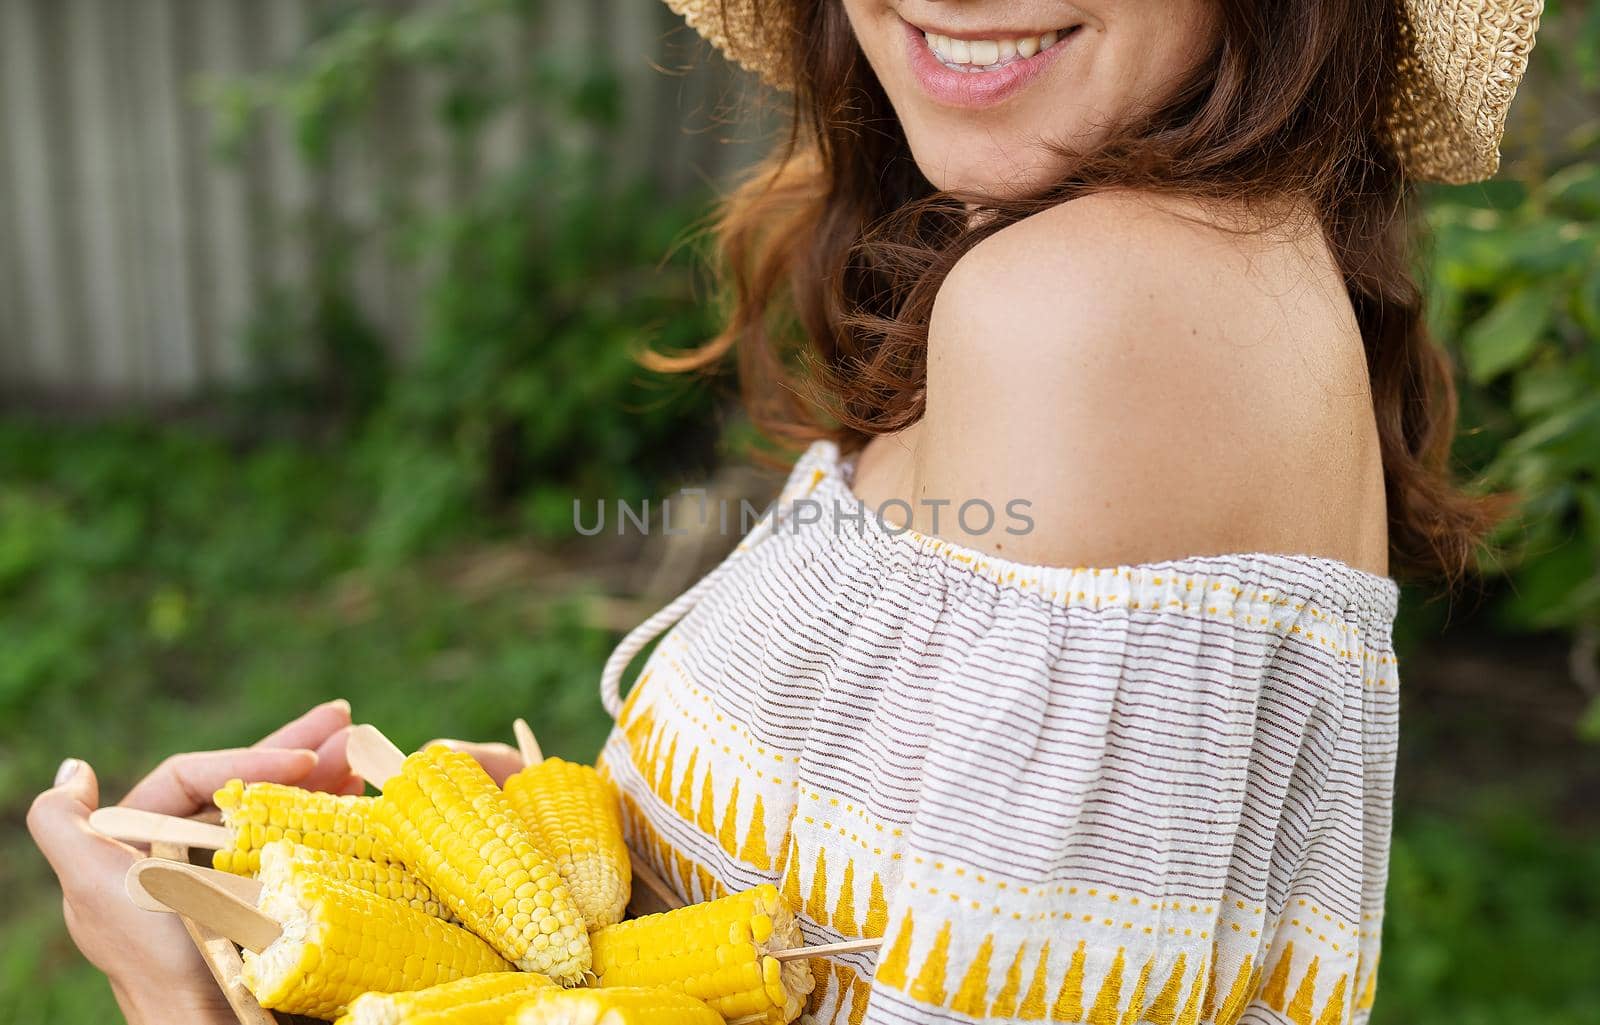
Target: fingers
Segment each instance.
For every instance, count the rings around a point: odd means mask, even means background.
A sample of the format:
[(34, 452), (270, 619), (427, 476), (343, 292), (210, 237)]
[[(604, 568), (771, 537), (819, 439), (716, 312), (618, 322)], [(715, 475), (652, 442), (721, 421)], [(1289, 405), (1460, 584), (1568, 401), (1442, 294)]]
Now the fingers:
[(328, 737), (316, 750), (317, 762), (316, 768), (297, 784), (308, 789), (321, 790), (333, 793), (362, 793), (366, 784), (350, 770), (346, 749), (352, 727), (347, 726)]
[(61, 878), (64, 889), (75, 879), (87, 879), (95, 876), (95, 869), (111, 858), (119, 865), (122, 859), (131, 858), (131, 849), (101, 836), (88, 827), (88, 814), (98, 806), (98, 782), (94, 770), (85, 762), (70, 758), (58, 772), (56, 784), (39, 795), (32, 804), (27, 815), (28, 829), (38, 847)]
[(523, 768), (524, 764), (518, 750), (503, 743), (478, 743), (449, 739), (437, 739), (429, 744), (439, 744), (474, 757), (495, 780), (497, 784), (503, 785), (506, 779)]
[(351, 709), (348, 701), (341, 698), (315, 706), (296, 719), (270, 734), (253, 746), (260, 748), (294, 748), (315, 750), (351, 723)]
[(314, 750), (248, 748), (177, 755), (167, 759), (133, 788), (121, 803), (128, 807), (177, 816), (188, 816), (210, 805), (213, 793), (230, 779), (298, 784), (315, 770), (319, 758)]

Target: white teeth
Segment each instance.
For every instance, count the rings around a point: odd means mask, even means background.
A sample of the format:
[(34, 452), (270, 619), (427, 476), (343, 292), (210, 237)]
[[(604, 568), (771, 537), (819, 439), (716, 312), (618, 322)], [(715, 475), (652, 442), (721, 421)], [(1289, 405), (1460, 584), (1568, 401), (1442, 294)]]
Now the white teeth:
[(982, 66), (992, 65), (999, 60), (1000, 52), (999, 42), (985, 40), (969, 42), (968, 47), (972, 64)]
[(1037, 36), (988, 40), (973, 40), (957, 39), (933, 33), (924, 33), (926, 43), (937, 58), (947, 65), (964, 65), (969, 70), (991, 68), (1016, 58), (1027, 59), (1051, 47), (1062, 37), (1063, 33), (1054, 30)]

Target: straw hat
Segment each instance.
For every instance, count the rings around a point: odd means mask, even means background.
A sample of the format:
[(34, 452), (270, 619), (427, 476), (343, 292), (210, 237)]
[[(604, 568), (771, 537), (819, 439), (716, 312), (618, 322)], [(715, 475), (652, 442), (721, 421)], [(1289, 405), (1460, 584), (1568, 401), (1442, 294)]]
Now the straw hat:
[[(1415, 179), (1454, 183), (1472, 182), (1492, 176), (1499, 166), (1499, 146), (1508, 109), (1527, 65), (1545, 0), (1395, 0), (1400, 6), (1405, 55), (1400, 62), (1400, 86), (1387, 128), (1391, 144), (1409, 175)], [(760, 19), (758, 0), (665, 0), (687, 23), (731, 59), (782, 90), (790, 80), (791, 46), (783, 45), (788, 28), (775, 19)]]

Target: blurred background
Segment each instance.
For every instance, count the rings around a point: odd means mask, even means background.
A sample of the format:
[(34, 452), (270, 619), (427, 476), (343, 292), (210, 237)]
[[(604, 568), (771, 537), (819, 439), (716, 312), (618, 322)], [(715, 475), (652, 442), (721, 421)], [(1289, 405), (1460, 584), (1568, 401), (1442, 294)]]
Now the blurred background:
[[(714, 196), (760, 153), (777, 122), (757, 92), (654, 0), (0, 0), (0, 894), (0, 1022), (115, 1021), (109, 990), (65, 938), (55, 887), (22, 828), (26, 806), (67, 754), (92, 760), (111, 799), (168, 752), (246, 743), (312, 703), (339, 694), (406, 746), (440, 735), (508, 740), (511, 717), (527, 715), (552, 753), (590, 758), (605, 730), (594, 683), (614, 639), (719, 558), (728, 538), (574, 535), (573, 499), (659, 499), (688, 484), (765, 503), (776, 481), (749, 467), (753, 440), (727, 380), (653, 378), (634, 362), (642, 346), (683, 347), (708, 337), (717, 320), (698, 235)], [(1411, 591), (1400, 623), (1405, 727), (1378, 1023), (1600, 1023), (1600, 6), (1554, 0), (1513, 118), (1503, 173), (1489, 185), (1424, 193), (1430, 242), (1421, 255), (1436, 330), (1457, 356), (1465, 396), (1457, 457), (1471, 478), (1524, 497), (1479, 585), (1453, 600)]]

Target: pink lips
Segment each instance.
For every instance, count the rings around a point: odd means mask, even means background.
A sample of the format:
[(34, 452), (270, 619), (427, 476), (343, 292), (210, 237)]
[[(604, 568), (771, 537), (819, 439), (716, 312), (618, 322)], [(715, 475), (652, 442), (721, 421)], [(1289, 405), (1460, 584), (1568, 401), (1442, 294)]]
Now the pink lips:
[(936, 102), (953, 107), (976, 109), (997, 105), (1020, 90), (1058, 56), (1069, 40), (1063, 37), (1054, 45), (1030, 58), (1018, 60), (992, 71), (978, 72), (963, 72), (951, 70), (934, 55), (928, 46), (923, 31), (903, 21), (910, 62), (914, 73), (925, 93)]

